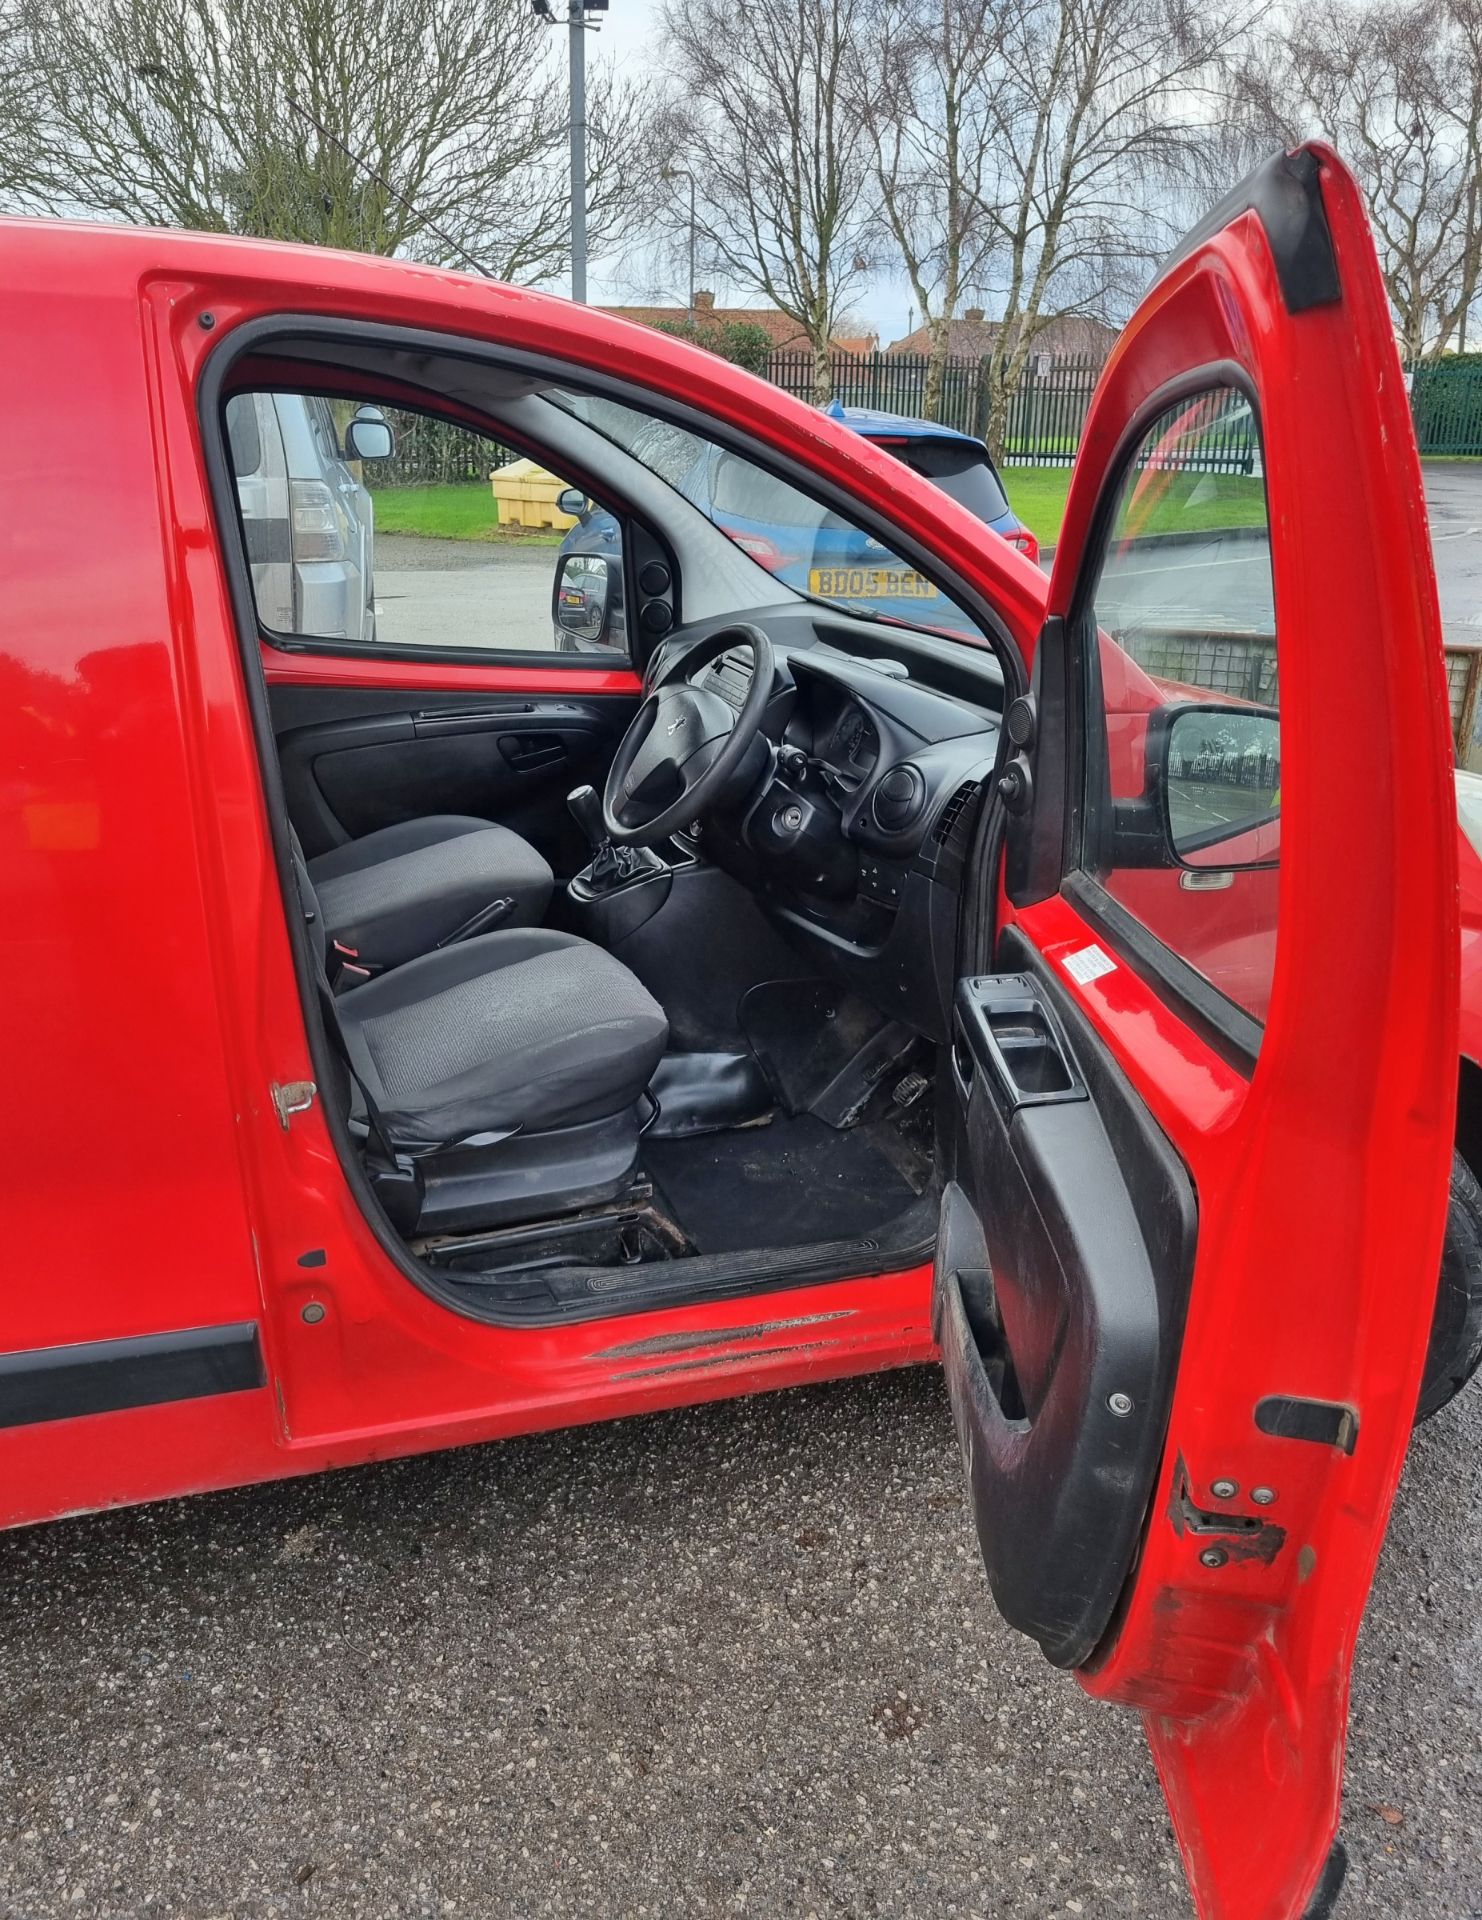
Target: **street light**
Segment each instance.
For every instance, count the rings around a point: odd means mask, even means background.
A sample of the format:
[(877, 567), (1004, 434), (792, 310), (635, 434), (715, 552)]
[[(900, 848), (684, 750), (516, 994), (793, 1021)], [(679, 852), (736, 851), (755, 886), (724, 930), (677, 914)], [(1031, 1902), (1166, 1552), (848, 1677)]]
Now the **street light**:
[(689, 191), (688, 269), (688, 303), (690, 325), (695, 324), (696, 295), (696, 185), (694, 176), (688, 169), (665, 167), (660, 170), (660, 178), (666, 181), (681, 179), (688, 181)]
[[(600, 31), (599, 23), (587, 19), (587, 14), (607, 11), (609, 0), (569, 0), (565, 21), (569, 36), (571, 232), (571, 296), (574, 302), (585, 304), (587, 295), (586, 169), (585, 30)], [(532, 11), (551, 26), (561, 24), (548, 0), (531, 0)]]

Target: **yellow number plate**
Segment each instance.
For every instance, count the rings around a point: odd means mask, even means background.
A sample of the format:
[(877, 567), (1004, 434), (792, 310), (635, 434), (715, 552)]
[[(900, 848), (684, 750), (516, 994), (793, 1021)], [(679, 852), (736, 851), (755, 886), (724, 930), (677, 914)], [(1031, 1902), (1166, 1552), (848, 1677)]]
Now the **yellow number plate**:
[(914, 570), (901, 567), (850, 566), (814, 568), (809, 571), (808, 591), (821, 598), (860, 601), (902, 599), (935, 599), (939, 592), (931, 582)]

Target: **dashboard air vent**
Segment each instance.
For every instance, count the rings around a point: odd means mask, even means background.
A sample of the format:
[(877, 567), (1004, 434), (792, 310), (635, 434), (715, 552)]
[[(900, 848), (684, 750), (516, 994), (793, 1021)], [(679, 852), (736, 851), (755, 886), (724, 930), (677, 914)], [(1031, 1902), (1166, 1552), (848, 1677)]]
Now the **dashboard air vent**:
[(872, 801), (872, 812), (876, 825), (885, 833), (903, 832), (918, 819), (926, 800), (925, 782), (918, 769), (908, 762), (890, 770), (878, 783)]
[(980, 782), (971, 779), (960, 785), (942, 811), (937, 821), (933, 836), (937, 843), (945, 844), (949, 841), (963, 816), (971, 807), (980, 789)]

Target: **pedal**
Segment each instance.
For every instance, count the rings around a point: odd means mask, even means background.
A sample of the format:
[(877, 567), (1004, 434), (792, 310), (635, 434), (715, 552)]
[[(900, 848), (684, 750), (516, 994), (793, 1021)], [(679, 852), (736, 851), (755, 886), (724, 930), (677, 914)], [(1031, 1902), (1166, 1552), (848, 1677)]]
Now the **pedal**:
[(902, 1077), (892, 1091), (891, 1099), (894, 1106), (903, 1110), (908, 1109), (916, 1103), (927, 1090), (930, 1084), (928, 1077), (918, 1071), (913, 1070)]

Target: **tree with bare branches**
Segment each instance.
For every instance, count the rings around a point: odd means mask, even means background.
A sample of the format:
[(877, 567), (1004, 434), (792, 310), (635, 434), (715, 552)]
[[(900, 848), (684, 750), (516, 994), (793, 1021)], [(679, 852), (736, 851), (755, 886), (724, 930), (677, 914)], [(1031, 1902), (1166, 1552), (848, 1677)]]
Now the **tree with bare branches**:
[(1249, 140), (1262, 148), (1320, 132), (1336, 146), (1356, 172), (1366, 198), (1403, 350), (1412, 359), (1462, 343), (1482, 270), (1482, 9), (1475, 0), (1444, 0), (1440, 6), (1323, 0), (1264, 41), (1242, 75), (1240, 99)]
[(673, 88), (662, 139), (676, 175), (690, 174), (696, 183), (695, 219), (704, 253), (730, 281), (754, 288), (795, 323), (813, 348), (815, 399), (830, 396), (829, 344), (868, 265), (873, 210), (867, 134), (856, 92), (848, 78), (854, 39), (862, 31), (867, 0), (753, 0), (742, 10), (724, 0), (667, 0), (662, 19)]
[(994, 236), (992, 275), (1004, 314), (988, 362), (988, 441), (1001, 454), (1007, 411), (1037, 338), (1051, 319), (1070, 312), (1109, 316), (1126, 307), (1178, 230), (1180, 199), (1213, 196), (1218, 183), (1217, 144), (1227, 71), (1251, 30), (1260, 0), (1006, 0), (996, 13), (994, 86), (989, 131), (993, 170), (981, 191)]
[(989, 212), (989, 190), (997, 169), (993, 143), (994, 96), (999, 83), (998, 0), (879, 0), (870, 14), (867, 31), (856, 43), (850, 70), (871, 142), (881, 220), (900, 257), (930, 340), (924, 399), (927, 417), (938, 420), (953, 319), (962, 296), (980, 288), (1000, 236)]
[[(460, 264), (476, 261), (500, 277), (532, 282), (560, 272), (569, 247), (565, 88), (543, 24), (521, 0), (166, 0), (0, 0), (0, 42), (8, 53), (0, 82), (0, 195), (12, 208), (245, 233)], [(641, 112), (631, 95), (598, 78), (589, 100), (593, 231), (611, 233), (633, 210)]]

